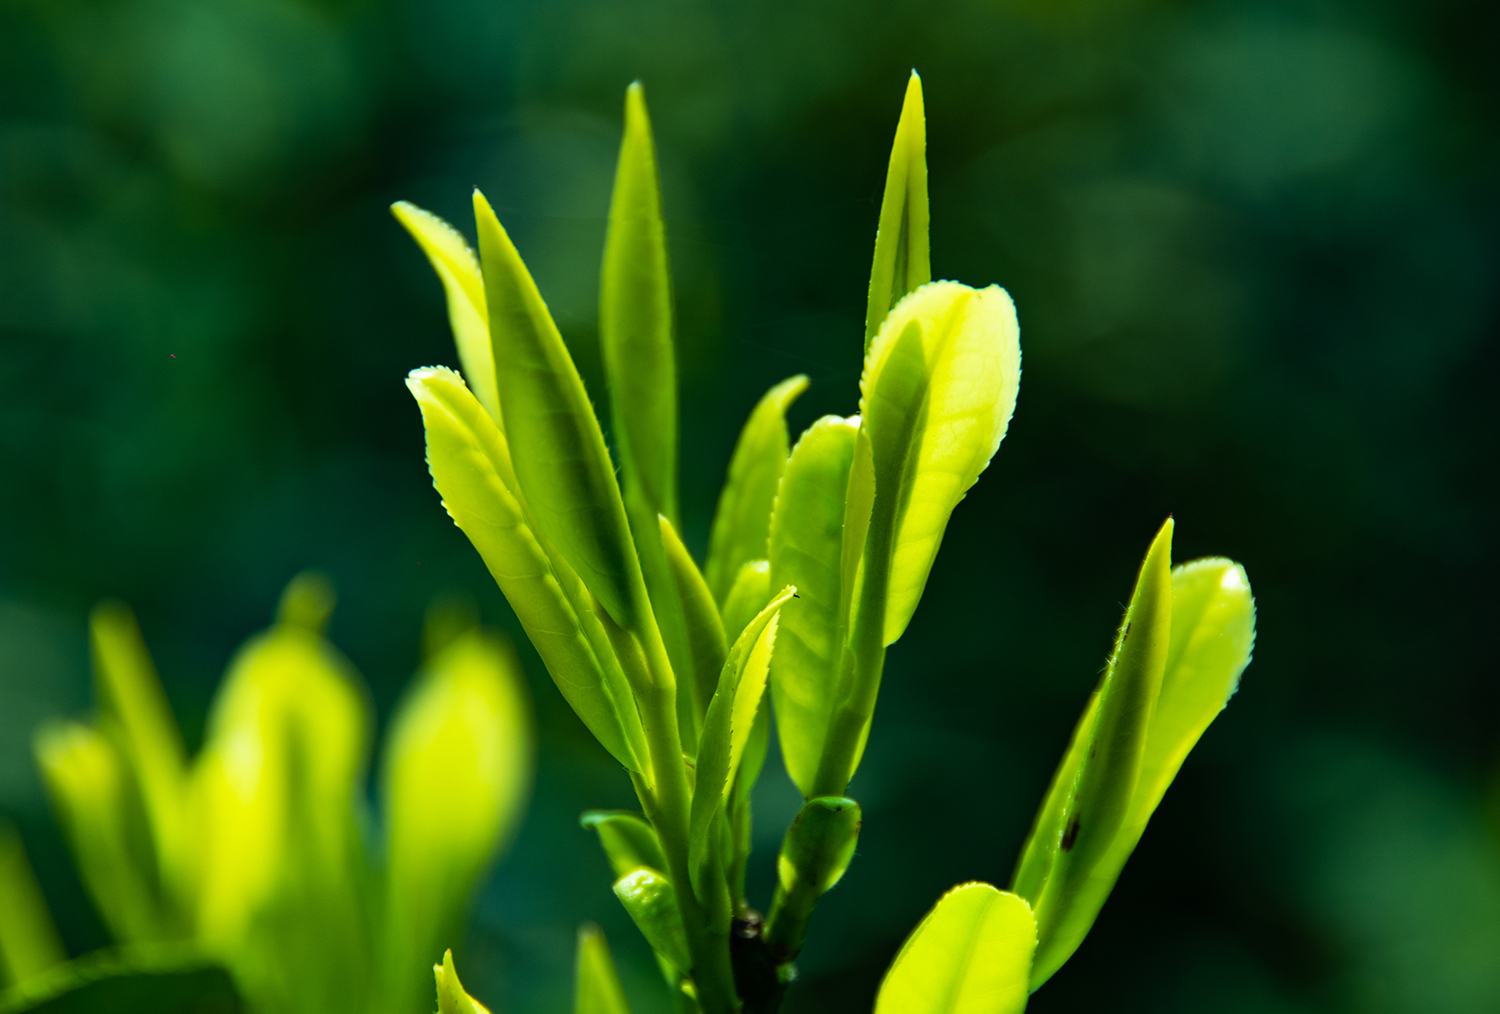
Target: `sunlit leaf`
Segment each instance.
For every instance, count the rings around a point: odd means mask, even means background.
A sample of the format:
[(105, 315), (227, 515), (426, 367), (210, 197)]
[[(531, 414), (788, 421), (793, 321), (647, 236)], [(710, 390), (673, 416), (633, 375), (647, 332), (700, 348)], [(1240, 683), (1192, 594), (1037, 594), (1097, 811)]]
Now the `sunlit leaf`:
[(742, 632), (730, 650), (706, 716), (696, 766), (690, 824), (689, 854), (695, 889), (701, 888), (699, 881), (709, 860), (709, 838), (712, 822), (722, 810), (739, 763), (751, 735), (768, 680), (770, 660), (775, 646), (778, 615), (796, 589), (784, 588)]
[(154, 941), (170, 936), (170, 914), (164, 907), (146, 820), (126, 763), (109, 739), (89, 726), (68, 722), (45, 726), (36, 735), (34, 747), (39, 771), (85, 887), (115, 939), (121, 942)]
[(1072, 953), (1097, 915), (1097, 908), (1080, 896), (1110, 851), (1129, 813), (1146, 747), (1146, 738), (1162, 686), (1171, 629), (1172, 589), (1170, 558), (1173, 523), (1169, 518), (1154, 540), (1146, 556), (1097, 693), (1096, 713), (1087, 751), (1082, 755), (1070, 800), (1065, 805), (1056, 855), (1036, 906), (1039, 940), (1032, 987), (1042, 984)]
[(859, 421), (828, 416), (817, 421), (802, 436), (791, 454), (776, 503), (770, 534), (770, 578), (773, 586), (795, 585), (799, 601), (779, 625), (777, 650), (772, 663), (773, 700), (783, 757), (790, 775), (805, 796), (811, 796), (831, 713), (842, 640), (842, 621), (840, 614), (842, 542), (846, 496)]
[(649, 867), (665, 875), (667, 866), (656, 831), (643, 815), (630, 811), (591, 810), (581, 815), (580, 826), (596, 831), (617, 880), (640, 867)]
[(518, 827), (531, 790), (535, 737), (522, 671), (511, 647), (494, 635), (475, 630), (460, 637), (428, 664), (395, 712), (385, 755), (382, 783), (386, 834), (386, 891), (387, 967), (397, 979), (409, 968), (412, 992), (418, 991), (424, 966), (444, 940), (457, 937), (467, 903), (480, 877)]
[(788, 463), (789, 445), (785, 420), (786, 409), (808, 387), (808, 377), (800, 374), (783, 381), (769, 390), (756, 405), (739, 436), (714, 518), (705, 573), (705, 577), (717, 603), (726, 610), (735, 583), (747, 563), (767, 557), (771, 517), (780, 481)]
[[(1171, 624), (1159, 694), (1152, 709), (1136, 779), (1125, 816), (1102, 856), (1089, 869), (1086, 877), (1073, 883), (1062, 915), (1057, 915), (1034, 970), (1033, 988), (1040, 985), (1066, 961), (1086, 936), (1165, 792), (1191, 748), (1234, 693), (1241, 673), (1249, 661), (1254, 639), (1254, 603), (1243, 568), (1225, 559), (1205, 559), (1179, 566), (1171, 571)], [(1099, 709), (1094, 696), (1080, 726), (1080, 736)], [(1054, 853), (1065, 831), (1060, 822), (1051, 842)], [(1022, 866), (1039, 840), (1035, 830)], [(1063, 886), (1048, 882), (1046, 891), (1062, 893)], [(1076, 762), (1072, 750), (1063, 767)], [(1061, 768), (1053, 789), (1065, 778)], [(1044, 894), (1042, 905), (1054, 903)]]
[(889, 162), (869, 285), (865, 345), (867, 350), (889, 311), (908, 293), (931, 280), (925, 117), (920, 77), (913, 71), (909, 80)]
[(583, 924), (578, 934), (575, 974), (575, 993), (574, 1014), (631, 1014), (605, 938), (599, 927), (593, 924)]
[(697, 742), (697, 732), (715, 689), (729, 647), (718, 609), (701, 573), (669, 521), (664, 516), (658, 518), (661, 538), (686, 627), (689, 667), (686, 672), (679, 672), (679, 697), (691, 702), (691, 741)]
[(558, 549), (574, 571), (620, 626), (637, 632), (648, 619), (643, 578), (632, 541), (621, 495), (601, 431), (575, 365), (526, 267), (483, 195), (476, 191), (474, 201), (501, 411), (522, 499), (544, 539)]
[(10, 984), (22, 983), (65, 961), (67, 957), (43, 895), (28, 860), (19, 834), (8, 824), (0, 823), (0, 987)]
[(1092, 744), (1094, 724), (1098, 714), (1098, 691), (1093, 691), (1076, 726), (1063, 759), (1054, 775), (1013, 874), (1011, 889), (1034, 906), (1039, 900), (1056, 857), (1083, 757)]
[(996, 285), (979, 291), (954, 282), (932, 282), (910, 294), (890, 313), (871, 346), (861, 383), (863, 420), (871, 442), (876, 494), (871, 540), (882, 520), (893, 529), (888, 560), (866, 560), (864, 565), (890, 567), (884, 639), (889, 644), (901, 636), (920, 599), (950, 515), (998, 449), (1014, 408), (1020, 373), (1019, 331), (1010, 297)]
[(652, 868), (641, 867), (619, 879), (613, 887), (615, 893), (653, 950), (680, 974), (687, 974), (691, 968), (686, 937), (674, 887), (667, 877)]
[(853, 857), (862, 821), (861, 807), (853, 800), (843, 797), (820, 797), (806, 801), (784, 838), (778, 861), (778, 883), (764, 934), (765, 941), (782, 960), (792, 960), (801, 949), (807, 925), (816, 902), (841, 879)]
[(556, 565), (527, 523), (505, 438), (453, 372), (439, 368), (413, 371), (407, 382), (423, 413), (428, 464), (446, 509), (477, 549), (507, 599), (562, 694), (597, 739), (622, 764), (636, 772), (644, 770), (645, 738), (630, 688), (579, 579), (559, 560)]
[(391, 211), (417, 242), (428, 258), (444, 287), (450, 321), (463, 374), (470, 388), (489, 414), (498, 422), (501, 418), (496, 390), (495, 369), (488, 328), (488, 312), (483, 281), (477, 256), (457, 229), (439, 217), (408, 202), (401, 201), (391, 205)]
[(951, 889), (938, 903), (906, 941), (882, 983), (875, 1006), (875, 1014), (1018, 1014), (1025, 1009), (1028, 995), (1028, 974), (1037, 940), (1036, 925), (1029, 907), (1022, 898), (977, 881)]
[(488, 1009), (468, 994), (464, 989), (456, 971), (451, 950), (447, 950), (444, 954), (442, 963), (432, 967), (436, 981), (438, 1009), (439, 1014), (489, 1014)]
[(189, 948), (135, 947), (127, 949), (98, 951), (50, 969), (0, 996), (0, 1014), (192, 1014), (239, 1014), (245, 1008), (229, 974)]
[(184, 840), (186, 757), (181, 734), (133, 615), (124, 604), (108, 601), (93, 609), (90, 625), (96, 692), (106, 731), (112, 734), (138, 788), (148, 816), (156, 857), (171, 886), (182, 887), (183, 865), (182, 849), (192, 846)]
[(740, 570), (724, 601), (721, 611), (723, 629), (727, 639), (733, 640), (765, 605), (771, 595), (769, 559), (748, 561)]

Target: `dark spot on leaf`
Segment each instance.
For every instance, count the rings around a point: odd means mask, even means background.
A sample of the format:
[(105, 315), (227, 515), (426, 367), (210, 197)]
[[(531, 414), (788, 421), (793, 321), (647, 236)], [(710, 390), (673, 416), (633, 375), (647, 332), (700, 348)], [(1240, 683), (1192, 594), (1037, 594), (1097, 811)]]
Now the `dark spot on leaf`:
[(1063, 851), (1070, 851), (1076, 842), (1080, 827), (1080, 823), (1079, 819), (1075, 817), (1070, 822), (1065, 830), (1061, 840), (1060, 846)]

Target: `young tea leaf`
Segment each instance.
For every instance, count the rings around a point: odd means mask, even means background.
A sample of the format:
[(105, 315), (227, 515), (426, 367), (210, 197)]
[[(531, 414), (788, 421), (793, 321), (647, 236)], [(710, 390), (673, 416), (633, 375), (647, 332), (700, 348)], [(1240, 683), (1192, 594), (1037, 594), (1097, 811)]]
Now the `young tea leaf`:
[(772, 586), (794, 585), (798, 590), (797, 609), (789, 612), (779, 627), (778, 648), (772, 663), (772, 692), (780, 743), (788, 772), (805, 797), (811, 795), (834, 703), (835, 685), (842, 647), (841, 568), (845, 503), (859, 420), (827, 416), (814, 423), (802, 436), (791, 454), (776, 502), (770, 533), (770, 575)]
[(914, 70), (910, 77), (890, 157), (877, 234), (868, 295), (865, 343), (866, 351), (890, 310), (908, 293), (931, 281), (929, 246), (929, 215), (926, 156), (925, 116), (920, 78)]
[(771, 518), (779, 485), (787, 465), (789, 446), (785, 420), (786, 409), (807, 389), (810, 380), (803, 374), (782, 381), (765, 394), (755, 406), (738, 439), (714, 518), (705, 577), (718, 605), (726, 608), (737, 577), (749, 562), (766, 558)]
[(653, 869), (642, 867), (619, 879), (613, 887), (615, 893), (653, 950), (681, 975), (689, 974), (691, 967), (686, 936), (674, 887), (666, 877)]
[(946, 893), (903, 945), (880, 987), (874, 1014), (1019, 1014), (1026, 1008), (1030, 965), (1037, 942), (1036, 924), (1024, 899), (978, 882), (961, 885)]
[(522, 260), (483, 195), (475, 191), (474, 200), (501, 411), (522, 499), (545, 541), (553, 545), (619, 625), (633, 632), (649, 621), (649, 606), (621, 495), (601, 431), (576, 368), (550, 314)]
[(561, 559), (554, 561), (528, 524), (523, 503), (516, 494), (516, 481), (505, 437), (453, 372), (435, 368), (413, 371), (407, 382), (421, 409), (426, 433), (428, 465), (444, 506), (477, 549), (568, 703), (611, 755), (631, 771), (643, 772), (646, 752), (643, 728), (630, 687), (580, 581)]
[(763, 936), (768, 946), (783, 962), (795, 958), (802, 946), (808, 922), (819, 898), (839, 882), (853, 857), (862, 821), (861, 808), (854, 800), (843, 797), (818, 797), (805, 803), (785, 836), (778, 860), (778, 883)]
[(463, 374), (470, 388), (489, 414), (499, 423), (501, 418), (496, 387), (494, 362), (488, 327), (488, 310), (478, 258), (458, 230), (441, 218), (408, 202), (400, 201), (391, 206), (392, 213), (414, 238), (428, 259), (444, 287), (449, 317)]
[(656, 831), (643, 815), (629, 811), (590, 810), (580, 816), (580, 826), (596, 831), (617, 880), (640, 867), (649, 867), (665, 875), (667, 864)]
[(910, 294), (890, 313), (871, 346), (861, 383), (863, 420), (871, 442), (876, 502), (872, 528), (880, 517), (893, 529), (889, 561), (865, 560), (865, 567), (888, 566), (889, 579), (884, 638), (887, 645), (900, 637), (917, 606), (952, 511), (998, 450), (1014, 409), (1020, 374), (1019, 331), (1011, 298), (996, 285), (979, 291), (954, 282), (932, 282)]
[(751, 560), (742, 566), (724, 602), (721, 612), (723, 629), (727, 640), (733, 640), (765, 605), (771, 595), (769, 559)]
[(724, 628), (712, 595), (695, 563), (670, 523), (664, 516), (658, 516), (661, 541), (675, 586), (676, 596), (681, 605), (686, 630), (689, 665), (687, 672), (682, 674), (679, 682), (687, 684), (685, 697), (692, 703), (691, 718), (692, 740), (696, 743), (697, 733), (715, 689), (728, 649)]
[(442, 963), (433, 967), (437, 990), (438, 1014), (489, 1014), (488, 1009), (468, 994), (464, 989), (457, 974), (450, 949), (445, 951)]
[(574, 1014), (631, 1014), (604, 935), (597, 925), (589, 923), (580, 927), (578, 935), (575, 976), (575, 995)]
[(391, 975), (390, 995), (420, 992), (421, 973), (435, 950), (459, 931), (466, 906), (479, 878), (519, 825), (531, 788), (536, 743), (523, 673), (511, 647), (496, 636), (475, 630), (463, 635), (432, 660), (407, 693), (393, 717), (385, 755), (382, 786), (386, 831), (385, 967)]

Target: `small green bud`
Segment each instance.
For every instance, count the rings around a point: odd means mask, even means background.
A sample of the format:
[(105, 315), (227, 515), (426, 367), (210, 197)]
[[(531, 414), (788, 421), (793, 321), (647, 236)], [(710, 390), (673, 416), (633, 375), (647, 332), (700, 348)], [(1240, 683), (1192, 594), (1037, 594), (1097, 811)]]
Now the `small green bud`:
[(800, 951), (808, 923), (817, 900), (841, 879), (853, 856), (861, 825), (862, 810), (854, 800), (843, 797), (820, 797), (807, 801), (785, 836), (778, 862), (778, 883), (764, 938), (782, 960), (790, 960)]
[(657, 955), (669, 963), (682, 975), (687, 975), (691, 968), (686, 936), (673, 885), (667, 877), (648, 867), (641, 867), (619, 879), (612, 887), (628, 913)]

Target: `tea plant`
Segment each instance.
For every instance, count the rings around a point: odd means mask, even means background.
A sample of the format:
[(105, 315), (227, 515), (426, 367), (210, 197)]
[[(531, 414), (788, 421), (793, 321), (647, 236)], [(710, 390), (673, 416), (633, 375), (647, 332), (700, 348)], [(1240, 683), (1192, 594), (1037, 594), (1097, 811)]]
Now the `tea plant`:
[(434, 606), (426, 626), (424, 667), (393, 716), (380, 771), (381, 821), (374, 823), (362, 802), (372, 725), (369, 703), (352, 667), (320, 634), (334, 603), (326, 579), (304, 574), (287, 587), (275, 625), (240, 649), (212, 705), (203, 748), (190, 760), (133, 616), (121, 604), (102, 604), (90, 619), (98, 712), (93, 722), (59, 721), (36, 736), (37, 763), (88, 893), (120, 949), (63, 966), (61, 948), (17, 842), (0, 839), (0, 900), (21, 899), (0, 909), (0, 969), (19, 984), (0, 1000), (0, 1010), (114, 1010), (137, 994), (142, 1010), (173, 1011), (172, 995), (183, 993), (183, 1011), (237, 1011), (235, 991), (204, 962), (222, 963), (255, 1014), (410, 1014), (429, 1004), (431, 959), (459, 930), (473, 890), (518, 825), (530, 793), (534, 736), (528, 699), (512, 649), (457, 607)]
[[(566, 700), (633, 781), (642, 812), (586, 812), (614, 871), (616, 894), (653, 949), (679, 1009), (710, 1014), (777, 1010), (820, 897), (841, 879), (860, 832), (860, 805), (846, 795), (869, 736), (887, 648), (902, 635), (918, 604), (951, 513), (997, 451), (1014, 408), (1020, 377), (1019, 328), (1006, 291), (931, 280), (922, 88), (913, 73), (897, 129), (877, 232), (864, 330), (860, 414), (818, 419), (789, 450), (784, 413), (809, 382), (799, 375), (774, 386), (753, 410), (734, 451), (702, 568), (679, 538), (675, 341), (666, 239), (651, 132), (642, 88), (631, 85), (604, 255), (599, 326), (616, 462), (566, 345), (523, 261), (483, 194), (474, 192), (478, 256), (448, 223), (405, 202), (393, 207), (442, 280), (463, 375), (440, 366), (412, 371), (407, 382), (422, 411), (431, 476), (448, 512), (480, 553)], [(1110, 656), (1039, 812), (1008, 891), (973, 882), (947, 893), (907, 941), (879, 990), (878, 1014), (1000, 1014), (1018, 1010), (1079, 946), (1185, 755), (1233, 692), (1253, 646), (1253, 605), (1243, 569), (1220, 558), (1171, 567), (1171, 520), (1152, 541)], [(763, 919), (744, 896), (751, 827), (750, 795), (768, 748), (772, 710), (786, 768), (806, 801), (782, 841), (777, 886)], [(601, 937), (586, 930), (579, 941), (577, 1011), (621, 1013), (626, 1006)], [(450, 955), (438, 969), (439, 1011), (470, 1013), (478, 1007), (461, 989)]]

